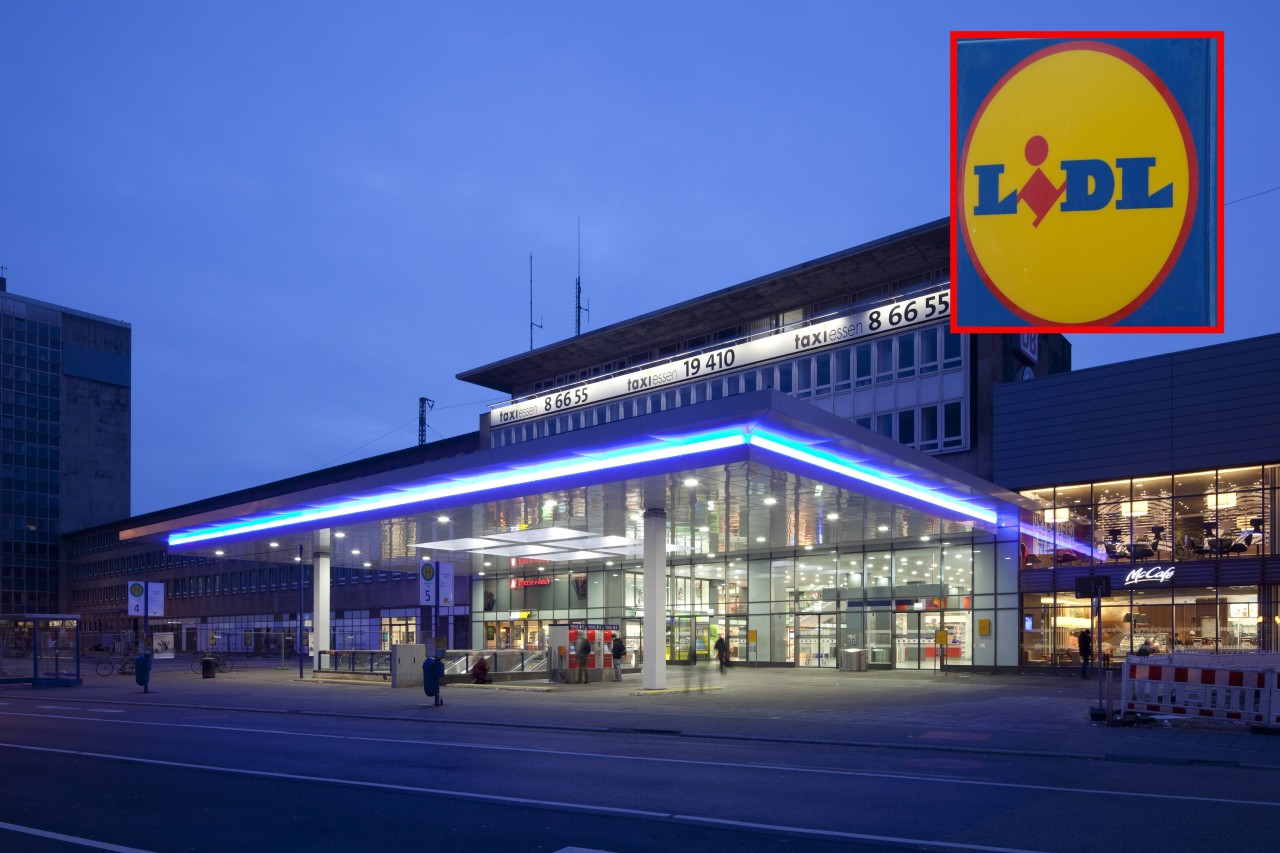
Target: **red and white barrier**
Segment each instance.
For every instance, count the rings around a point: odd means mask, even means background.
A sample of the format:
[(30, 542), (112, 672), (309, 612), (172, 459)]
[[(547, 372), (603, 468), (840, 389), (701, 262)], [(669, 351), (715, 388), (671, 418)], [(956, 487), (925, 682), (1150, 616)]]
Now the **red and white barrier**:
[(1280, 701), (1277, 697), (1277, 671), (1258, 667), (1242, 668), (1238, 663), (1218, 665), (1208, 659), (1192, 663), (1184, 659), (1175, 664), (1167, 656), (1143, 657), (1130, 655), (1125, 661), (1121, 686), (1121, 707), (1124, 713), (1184, 715), (1188, 717), (1212, 718), (1268, 725), (1280, 724)]

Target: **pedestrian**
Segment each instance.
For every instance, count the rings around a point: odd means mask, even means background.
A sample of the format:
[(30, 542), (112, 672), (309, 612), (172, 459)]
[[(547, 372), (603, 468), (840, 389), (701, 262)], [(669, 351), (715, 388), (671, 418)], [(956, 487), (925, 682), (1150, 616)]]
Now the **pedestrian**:
[(152, 652), (147, 651), (137, 656), (134, 662), (135, 672), (135, 681), (138, 685), (143, 687), (143, 693), (149, 693), (149, 684), (152, 667)]
[(577, 662), (578, 673), (577, 676), (577, 683), (589, 683), (588, 672), (588, 662), (591, 649), (591, 645), (586, 636), (586, 631), (579, 631), (579, 635), (576, 646)]
[(1135, 654), (1142, 656), (1150, 656), (1155, 650), (1150, 638), (1146, 638), (1138, 649), (1136, 650)]
[(626, 646), (620, 634), (615, 634), (613, 639), (611, 651), (613, 668), (614, 681), (622, 681), (622, 660), (626, 653)]
[(442, 695), (444, 668), (443, 660), (438, 657), (429, 656), (423, 662), (424, 691), (427, 696), (433, 698), (433, 706), (441, 706), (445, 704)]
[(717, 637), (714, 647), (715, 652), (719, 666), (719, 673), (724, 674), (729, 666), (727, 645), (722, 635)]
[(472, 668), (473, 683), (478, 684), (489, 684), (493, 682), (488, 675), (489, 671), (487, 661), (482, 654)]
[(1082, 661), (1081, 668), (1081, 677), (1085, 679), (1089, 678), (1089, 667), (1091, 660), (1093, 648), (1091, 630), (1087, 628), (1080, 632), (1078, 640), (1079, 653)]

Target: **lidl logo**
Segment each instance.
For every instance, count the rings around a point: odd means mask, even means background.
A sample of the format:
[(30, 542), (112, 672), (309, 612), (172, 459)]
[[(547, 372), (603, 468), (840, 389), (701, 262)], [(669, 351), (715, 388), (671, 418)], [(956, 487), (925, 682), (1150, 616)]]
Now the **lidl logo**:
[(1217, 150), (1206, 143), (1205, 116), (1214, 114), (1206, 94), (1210, 74), (1188, 73), (1186, 53), (1199, 54), (1205, 69), (1213, 68), (1205, 39), (1124, 39), (1069, 38), (956, 40), (956, 156), (953, 188), (953, 326), (959, 331), (1087, 330), (1221, 329), (1219, 265), (1210, 240), (1218, 208), (1203, 202), (1207, 189), (1213, 188)]

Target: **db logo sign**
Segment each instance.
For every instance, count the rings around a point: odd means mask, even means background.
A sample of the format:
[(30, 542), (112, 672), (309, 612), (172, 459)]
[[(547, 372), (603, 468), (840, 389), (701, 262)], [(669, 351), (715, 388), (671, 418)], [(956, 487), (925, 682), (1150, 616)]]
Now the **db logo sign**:
[[(1212, 270), (1219, 267), (1208, 238), (1218, 209), (1202, 202), (1207, 188), (1216, 187), (1214, 163), (1217, 149), (1205, 143), (1212, 65), (1210, 39), (1118, 39), (1070, 38), (1057, 41), (1019, 39), (956, 41), (957, 153), (953, 186), (953, 326), (962, 331), (1088, 330), (1108, 331), (1222, 329)], [(1202, 59), (1201, 71), (1188, 73), (1187, 54)], [(1196, 106), (1190, 118), (1177, 93)]]

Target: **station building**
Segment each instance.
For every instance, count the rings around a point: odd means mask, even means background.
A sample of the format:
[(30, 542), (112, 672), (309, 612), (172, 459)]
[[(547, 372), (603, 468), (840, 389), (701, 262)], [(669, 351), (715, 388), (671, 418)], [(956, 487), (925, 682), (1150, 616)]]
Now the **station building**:
[[(1170, 366), (1160, 387), (1115, 392), (1118, 401), (1147, 401), (1103, 422), (1129, 444), (1146, 443), (1142, 464), (1081, 445), (1077, 435), (1104, 427), (1079, 415), (1097, 410), (1092, 401), (1067, 410), (1063, 402), (1123, 380), (1103, 371), (1070, 372), (1070, 344), (1059, 335), (954, 335), (949, 330), (948, 220), (941, 220), (466, 372), (458, 378), (510, 395), (469, 434), (82, 531), (68, 539), (71, 610), (83, 614), (85, 635), (107, 643), (140, 629), (126, 610), (128, 580), (163, 584), (164, 613), (147, 626), (172, 633), (179, 648), (274, 654), (302, 642), (314, 651), (381, 648), (438, 636), (451, 648), (545, 655), (552, 624), (616, 625), (646, 660), (646, 687), (664, 678), (655, 661), (682, 662), (724, 639), (734, 660), (759, 666), (837, 666), (839, 649), (864, 648), (873, 668), (1070, 666), (1078, 576), (1108, 577), (1116, 650), (1141, 635), (1127, 627), (1199, 626), (1185, 641), (1247, 642), (1230, 624), (1270, 614), (1268, 465), (1279, 457), (1264, 435), (1233, 453), (1188, 453), (1176, 393), (1196, 394)], [(1178, 510), (1181, 472), (1196, 474), (1200, 536), (1172, 573), (1145, 529), (1162, 527), (1166, 544), (1189, 534), (1192, 509)], [(1228, 493), (1253, 533), (1243, 552), (1210, 542), (1239, 527)], [(1153, 579), (1197, 579), (1190, 612), (1170, 583), (1145, 601)], [(1168, 481), (1164, 498), (1144, 492), (1147, 474)], [(1206, 527), (1205, 496), (1214, 495), (1217, 528)], [(1205, 428), (1222, 407), (1202, 409)]]

